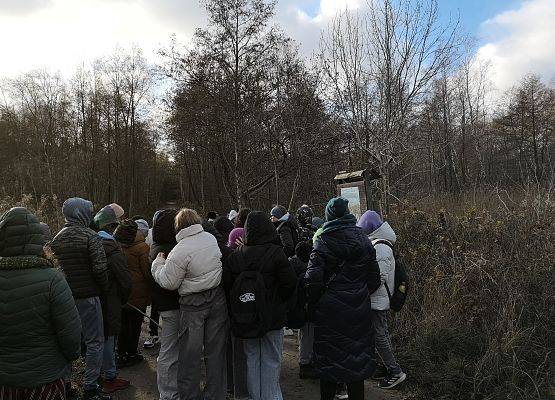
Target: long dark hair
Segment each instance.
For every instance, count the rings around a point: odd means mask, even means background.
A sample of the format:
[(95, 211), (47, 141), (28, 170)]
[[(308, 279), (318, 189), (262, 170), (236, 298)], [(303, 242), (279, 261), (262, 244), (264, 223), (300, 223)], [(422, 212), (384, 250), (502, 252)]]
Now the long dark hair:
[(247, 218), (251, 210), (247, 208), (243, 208), (241, 209), (240, 209), (238, 214), (235, 220), (235, 227), (238, 228), (244, 228), (246, 221)]

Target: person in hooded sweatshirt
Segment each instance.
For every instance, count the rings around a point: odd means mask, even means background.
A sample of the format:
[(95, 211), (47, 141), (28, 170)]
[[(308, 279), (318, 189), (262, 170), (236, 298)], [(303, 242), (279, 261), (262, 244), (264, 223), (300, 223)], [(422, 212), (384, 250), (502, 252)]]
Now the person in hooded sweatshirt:
[(298, 242), (297, 225), (290, 213), (281, 205), (277, 205), (271, 210), (270, 214), (271, 220), (275, 227), (279, 236), (279, 240), (287, 257), (292, 257), (295, 253), (295, 248)]
[(102, 241), (107, 260), (110, 290), (106, 295), (101, 296), (105, 337), (102, 373), (104, 378), (102, 387), (103, 393), (110, 393), (127, 388), (131, 384), (128, 380), (117, 378), (116, 355), (116, 338), (121, 329), (122, 308), (128, 301), (132, 287), (131, 276), (127, 266), (127, 260), (120, 246), (112, 235), (118, 224), (117, 215), (108, 208), (103, 208), (94, 217), (98, 234)]
[(374, 248), (362, 230), (356, 226), (356, 219), (349, 211), (347, 199), (339, 197), (330, 200), (326, 207), (326, 220), (321, 233), (316, 239), (305, 276), (305, 285), (307, 289), (309, 317), (314, 323), (313, 363), (320, 377), (321, 400), (332, 400), (335, 396), (338, 383), (346, 383), (349, 400), (364, 400), (364, 380), (372, 376), (375, 370), (371, 299), (371, 294), (377, 290), (381, 283), (379, 269)]
[[(250, 400), (283, 399), (279, 383), (283, 346), (284, 328), (286, 321), (287, 306), (295, 292), (297, 281), (294, 269), (290, 264), (281, 246), (275, 243), (279, 240), (275, 228), (264, 212), (254, 211), (248, 215), (245, 227), (245, 245), (231, 254), (227, 261), (224, 276), (224, 284), (228, 293), (232, 292), (235, 283), (244, 271), (255, 267), (260, 273), (270, 301), (265, 307), (268, 311), (266, 328), (257, 338), (244, 338), (244, 349), (247, 359), (247, 384)], [(237, 315), (232, 315), (232, 326), (236, 337), (247, 337), (242, 335), (240, 319)]]
[(137, 352), (142, 323), (147, 306), (151, 303), (151, 285), (152, 279), (150, 273), (149, 248), (142, 233), (138, 230), (138, 226), (135, 221), (128, 219), (121, 222), (116, 229), (113, 236), (121, 246), (126, 258), (132, 282), (132, 290), (128, 301), (122, 310), (122, 325), (118, 341), (118, 352), (119, 362), (122, 367), (133, 365), (144, 360), (143, 356)]
[[(159, 312), (162, 327), (160, 337), (160, 348), (157, 360), (157, 382), (160, 400), (179, 400), (179, 393), (177, 384), (179, 345), (179, 294), (177, 290), (166, 290), (154, 281), (152, 291), (152, 307)], [(175, 218), (178, 211), (174, 209), (165, 209), (156, 212), (153, 219), (152, 235), (153, 243), (150, 249), (150, 262), (154, 261), (159, 253), (168, 255), (176, 245)]]
[(392, 248), (396, 241), (396, 235), (388, 222), (384, 222), (377, 212), (370, 210), (363, 214), (357, 224), (364, 232), (372, 242), (374, 246), (381, 276), (381, 287), (371, 295), (375, 341), (375, 347), (386, 369), (381, 376), (374, 375), (376, 379), (382, 378), (379, 387), (386, 389), (391, 389), (404, 381), (407, 377), (397, 362), (393, 353), (391, 340), (388, 328), (387, 316), (390, 305), (390, 300), (385, 284), (392, 291), (395, 286), (395, 256)]
[(228, 314), (225, 294), (221, 286), (222, 267), (221, 254), (216, 237), (203, 229), (202, 220), (196, 211), (189, 209), (181, 209), (175, 219), (175, 227), (177, 244), (167, 256), (161, 251), (150, 268), (155, 281), (162, 287), (169, 290), (178, 290), (180, 295), (179, 351), (178, 370), (178, 389), (181, 400), (196, 400), (201, 397), (201, 364), (203, 354), (206, 361), (206, 384), (204, 390), (204, 398), (214, 400), (224, 400), (226, 396), (226, 350), (228, 326)]
[(63, 378), (68, 364), (80, 356), (81, 328), (79, 317), (71, 291), (62, 273), (55, 266), (55, 261), (43, 248), (43, 230), (36, 217), (25, 208), (17, 207), (10, 210), (0, 217), (0, 304), (1, 312), (0, 335), (0, 399), (66, 400), (66, 389)]
[[(93, 219), (93, 205), (90, 201), (80, 198), (70, 198), (65, 201), (62, 207), (65, 223), (64, 228), (51, 240), (51, 249), (56, 257), (70, 287), (81, 319), (83, 340), (86, 346), (85, 369), (83, 381), (84, 399), (98, 399), (101, 395), (100, 387), (97, 383), (100, 375), (103, 360), (104, 340), (104, 331), (102, 309), (100, 296), (107, 294), (110, 289), (106, 256), (104, 250), (101, 239), (93, 230), (89, 228)], [(69, 366), (65, 382), (70, 382), (71, 367)]]

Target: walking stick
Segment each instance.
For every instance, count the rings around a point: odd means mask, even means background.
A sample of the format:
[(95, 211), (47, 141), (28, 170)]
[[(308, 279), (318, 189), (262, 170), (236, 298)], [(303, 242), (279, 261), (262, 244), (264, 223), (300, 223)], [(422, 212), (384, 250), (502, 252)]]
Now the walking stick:
[(147, 318), (159, 328), (162, 329), (162, 328), (158, 323), (145, 313), (136, 307), (128, 303), (126, 305), (130, 307), (135, 310), (141, 314), (145, 317)]

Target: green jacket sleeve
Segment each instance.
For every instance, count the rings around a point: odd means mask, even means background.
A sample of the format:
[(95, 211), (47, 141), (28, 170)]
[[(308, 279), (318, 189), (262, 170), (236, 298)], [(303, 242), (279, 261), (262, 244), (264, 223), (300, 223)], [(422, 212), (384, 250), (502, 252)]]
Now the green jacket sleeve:
[(56, 271), (51, 283), (50, 294), (50, 311), (52, 322), (59, 347), (63, 355), (68, 361), (72, 361), (76, 359), (80, 356), (81, 348), (81, 321), (70, 289), (65, 279), (61, 273)]

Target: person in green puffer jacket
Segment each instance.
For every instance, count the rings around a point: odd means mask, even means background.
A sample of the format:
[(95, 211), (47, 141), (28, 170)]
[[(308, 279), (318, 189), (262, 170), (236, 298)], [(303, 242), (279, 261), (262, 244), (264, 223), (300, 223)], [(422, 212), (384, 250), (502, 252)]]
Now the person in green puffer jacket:
[(10, 210), (0, 217), (0, 313), (1, 317), (0, 330), (0, 393), (7, 394), (7, 398), (65, 399), (65, 390), (63, 378), (67, 365), (80, 356), (81, 324), (72, 294), (63, 274), (55, 268), (52, 259), (46, 256), (43, 247), (43, 229), (36, 217), (25, 208), (19, 207)]

